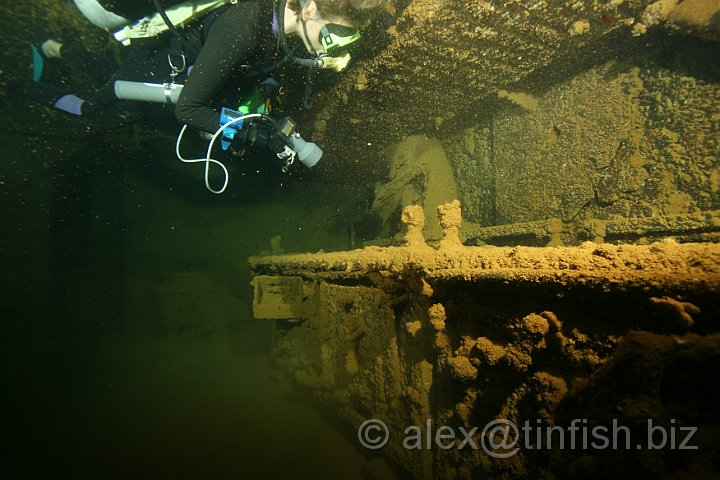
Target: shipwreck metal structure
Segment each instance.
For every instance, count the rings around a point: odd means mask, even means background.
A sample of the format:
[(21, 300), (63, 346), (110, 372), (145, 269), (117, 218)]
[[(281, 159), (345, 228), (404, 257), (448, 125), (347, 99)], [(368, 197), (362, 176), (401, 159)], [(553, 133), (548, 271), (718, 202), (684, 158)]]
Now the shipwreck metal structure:
[[(687, 472), (703, 466), (703, 455), (687, 459), (672, 451), (643, 451), (619, 451), (613, 457), (589, 455), (587, 451), (561, 451), (549, 456), (533, 438), (520, 438), (533, 446), (507, 457), (478, 448), (407, 448), (402, 435), (408, 426), (440, 425), (470, 431), (496, 419), (547, 425), (568, 425), (572, 418), (582, 418), (594, 425), (609, 425), (618, 420), (639, 435), (647, 418), (698, 426), (712, 437), (706, 418), (714, 418), (714, 395), (701, 386), (718, 374), (720, 347), (716, 319), (720, 306), (720, 245), (665, 241), (648, 245), (619, 245), (586, 243), (576, 247), (466, 247), (459, 239), (461, 219), (458, 201), (437, 208), (444, 238), (433, 248), (423, 238), (424, 213), (420, 206), (407, 207), (402, 214), (407, 230), (403, 246), (368, 248), (347, 252), (251, 257), (255, 292), (253, 308), (256, 318), (277, 321), (274, 357), (296, 380), (357, 428), (368, 419), (381, 419), (388, 427), (390, 438), (383, 452), (413, 478), (532, 477), (549, 473), (598, 478), (630, 469), (638, 474), (659, 473), (670, 465)], [(475, 440), (479, 446), (485, 433), (476, 432)]]
[[(720, 5), (714, 0), (445, 1), (395, 1), (397, 19), (388, 48), (351, 68), (338, 84), (322, 94), (321, 109), (302, 123), (314, 125), (309, 135), (328, 148), (328, 169), (341, 177), (374, 181), (374, 197), (369, 207), (381, 226), (374, 233), (353, 229), (348, 252), (252, 257), (255, 317), (276, 321), (274, 358), (300, 384), (356, 428), (370, 418), (384, 421), (391, 437), (380, 453), (405, 476), (417, 479), (650, 477), (671, 473), (699, 476), (718, 465), (712, 457), (720, 422), (718, 394), (706, 385), (719, 375), (720, 216), (720, 66), (716, 59), (720, 28)], [(496, 419), (565, 429), (580, 418), (589, 426), (622, 424), (635, 436), (646, 432), (648, 418), (663, 426), (698, 427), (697, 451), (633, 448), (593, 451), (588, 448), (543, 450), (541, 438), (520, 431), (513, 437), (527, 447), (508, 455), (496, 449), (466, 448), (408, 448), (401, 437), (407, 426), (431, 425), (474, 431), (477, 443), (491, 436), (481, 428)], [(439, 222), (424, 222), (424, 213), (439, 206)]]
[(624, 57), (659, 31), (691, 36), (712, 42), (720, 39), (719, 5), (713, 0), (564, 0), (510, 1), (413, 0), (392, 2), (404, 7), (391, 31), (392, 39), (386, 50), (347, 74), (332, 92), (324, 96), (321, 110), (315, 117), (314, 140), (323, 141), (343, 159), (367, 157), (367, 144), (382, 146), (411, 134), (447, 135), (476, 124), (494, 110), (498, 99), (537, 108), (534, 98), (515, 95), (522, 92), (537, 96), (559, 80), (571, 77), (588, 66)]

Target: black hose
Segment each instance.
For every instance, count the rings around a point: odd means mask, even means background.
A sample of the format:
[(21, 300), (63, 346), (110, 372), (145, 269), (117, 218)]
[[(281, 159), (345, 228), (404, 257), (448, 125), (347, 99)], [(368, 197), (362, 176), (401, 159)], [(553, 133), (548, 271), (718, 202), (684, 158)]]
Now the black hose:
[(278, 37), (285, 53), (282, 59), (270, 66), (262, 69), (261, 73), (267, 73), (276, 69), (290, 60), (294, 64), (307, 68), (304, 100), (303, 100), (305, 108), (312, 108), (314, 104), (313, 96), (317, 74), (319, 69), (323, 67), (322, 62), (317, 59), (311, 59), (294, 56), (297, 46), (291, 49), (288, 43), (284, 28), (285, 24), (285, 13), (287, 0), (279, 0), (277, 16), (278, 20)]
[(279, 8), (278, 17), (278, 37), (285, 53), (285, 56), (292, 59), (293, 64), (299, 65), (304, 67), (317, 68), (322, 68), (314, 59), (310, 59), (299, 57), (293, 57), (292, 54), (296, 48), (291, 49), (286, 36), (284, 26), (287, 0), (280, 0), (278, 7)]
[(280, 0), (278, 7), (279, 11), (277, 12), (278, 24), (278, 37), (285, 53), (287, 56), (290, 52), (290, 47), (289, 47), (284, 27), (285, 23), (285, 12), (286, 8), (287, 0)]
[(187, 50), (193, 50), (197, 52), (196, 50), (187, 39), (175, 26), (171, 21), (167, 15), (164, 8), (159, 0), (153, 0), (153, 3), (157, 11), (172, 33), (179, 39), (183, 46)]
[(293, 64), (311, 69), (317, 70), (321, 69), (323, 65), (322, 61), (315, 58), (309, 58), (295, 57), (291, 60)]
[(295, 59), (294, 54), (297, 49), (299, 45), (297, 45), (294, 47), (280, 59), (272, 64), (262, 68), (258, 70), (251, 71), (246, 74), (245, 73), (245, 77), (250, 78), (256, 77), (267, 74), (276, 70), (292, 59)]
[(315, 90), (315, 85), (319, 70), (315, 68), (308, 68), (306, 72), (306, 78), (304, 100), (303, 99), (305, 109), (312, 109), (314, 105), (314, 99), (313, 95)]

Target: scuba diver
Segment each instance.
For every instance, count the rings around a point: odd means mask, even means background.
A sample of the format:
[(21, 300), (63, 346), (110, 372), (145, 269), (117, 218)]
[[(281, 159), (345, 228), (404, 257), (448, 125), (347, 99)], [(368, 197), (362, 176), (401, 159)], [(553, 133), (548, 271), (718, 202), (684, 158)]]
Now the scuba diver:
[[(114, 31), (115, 38), (136, 48), (122, 61), (112, 80), (89, 98), (55, 90), (47, 101), (53, 108), (74, 116), (93, 128), (106, 129), (131, 123), (143, 114), (143, 104), (127, 100), (173, 104), (177, 120), (185, 125), (178, 139), (176, 153), (182, 161), (203, 161), (206, 165), (206, 187), (215, 194), (224, 191), (228, 181), (225, 166), (210, 157), (210, 151), (218, 136), (224, 148), (241, 154), (246, 148), (274, 152), (284, 163), (284, 171), (296, 158), (310, 168), (319, 160), (322, 150), (299, 137), (291, 118), (276, 119), (272, 111), (272, 101), (278, 94), (280, 84), (271, 74), (285, 63), (307, 67), (309, 84), (317, 71), (323, 69), (342, 70), (350, 59), (346, 48), (361, 37), (358, 27), (367, 25), (372, 15), (390, 0), (264, 0), (221, 0), (189, 1), (164, 8), (158, 0), (153, 0), (156, 11), (132, 23), (142, 8), (147, 9), (147, 1), (119, 1), (73, 0), (81, 12), (94, 24), (108, 31)], [(180, 142), (187, 125), (206, 133), (211, 140), (206, 158), (187, 160), (180, 155)], [(62, 58), (72, 50), (53, 40), (47, 40), (37, 48), (33, 47), (36, 66), (47, 58)], [(219, 190), (212, 189), (207, 181), (210, 163), (220, 165), (225, 172), (225, 185)], [(296, 54), (302, 45), (312, 57), (308, 59)], [(289, 35), (303, 40), (292, 46), (288, 40)], [(238, 89), (246, 101), (238, 108)]]

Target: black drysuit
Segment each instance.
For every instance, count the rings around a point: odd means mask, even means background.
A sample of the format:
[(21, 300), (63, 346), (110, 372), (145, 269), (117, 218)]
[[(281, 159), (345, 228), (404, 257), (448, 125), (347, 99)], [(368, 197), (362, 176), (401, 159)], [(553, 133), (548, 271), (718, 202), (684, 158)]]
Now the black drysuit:
[(210, 132), (215, 131), (219, 127), (220, 114), (212, 103), (226, 87), (237, 85), (243, 73), (249, 69), (261, 67), (276, 42), (272, 33), (273, 16), (271, 3), (263, 1), (247, 1), (224, 7), (219, 11), (211, 13), (204, 26), (202, 46), (193, 64), (191, 72), (188, 76), (176, 107), (176, 116), (179, 122)]
[[(133, 41), (132, 50), (122, 62), (110, 82), (90, 96), (83, 96), (86, 101), (82, 106), (81, 120), (98, 130), (105, 130), (137, 121), (149, 109), (157, 106), (145, 102), (123, 101), (117, 99), (114, 92), (114, 80), (163, 83), (170, 78), (171, 69), (167, 58), (170, 52), (175, 64), (180, 64), (179, 44), (185, 54), (188, 67), (176, 80), (184, 83), (184, 88), (175, 107), (175, 115), (178, 121), (207, 132), (214, 132), (219, 126), (220, 115), (219, 110), (222, 106), (235, 107), (244, 95), (243, 87), (251, 86), (253, 80), (244, 79), (245, 73), (259, 68), (271, 61), (278, 42), (273, 34), (273, 6), (271, 0), (242, 0), (235, 4), (229, 4), (213, 11), (181, 30), (186, 41), (181, 42), (169, 31), (157, 39)], [(33, 92), (35, 99), (44, 98), (51, 105), (68, 92), (46, 87), (42, 96)], [(63, 56), (72, 64), (73, 49), (63, 46)]]

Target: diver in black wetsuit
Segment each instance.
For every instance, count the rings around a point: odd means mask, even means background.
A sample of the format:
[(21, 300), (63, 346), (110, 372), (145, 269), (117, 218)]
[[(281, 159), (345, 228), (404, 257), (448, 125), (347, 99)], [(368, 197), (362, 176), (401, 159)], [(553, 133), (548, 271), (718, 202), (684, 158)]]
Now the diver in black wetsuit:
[(214, 132), (220, 126), (220, 114), (212, 103), (218, 93), (225, 87), (238, 83), (248, 67), (243, 68), (243, 64), (259, 69), (263, 62), (275, 48), (276, 40), (272, 32), (273, 20), (272, 5), (265, 0), (243, 2), (225, 7), (208, 15), (204, 30), (204, 41), (185, 83), (174, 113), (180, 122), (207, 132)]
[[(281, 0), (284, 15), (277, 14), (278, 6), (273, 6), (273, 0), (228, 0), (228, 4), (214, 10), (183, 29), (182, 42), (166, 34), (176, 46), (168, 48), (167, 43), (136, 49), (125, 59), (111, 81), (90, 98), (84, 99), (72, 94), (54, 92), (49, 100), (55, 108), (77, 116), (90, 126), (103, 130), (135, 121), (143, 112), (144, 104), (118, 101), (113, 86), (115, 80), (162, 83), (173, 73), (168, 57), (175, 66), (185, 66), (174, 79), (185, 83), (174, 111), (180, 122), (207, 132), (214, 132), (219, 128), (221, 114), (217, 102), (226, 88), (239, 85), (248, 70), (258, 70), (271, 59), (277, 45), (278, 18), (284, 18), (284, 33), (301, 37), (306, 48), (313, 55), (323, 56), (328, 48), (322, 38), (329, 38), (327, 27), (343, 28), (352, 27), (365, 22), (370, 12), (385, 4), (388, 0)], [(51, 44), (43, 44), (42, 52), (62, 56), (64, 46), (56, 42)], [(74, 0), (79, 7), (93, 4), (113, 6), (112, 1)], [(352, 42), (357, 36), (353, 27), (347, 33)], [(125, 19), (120, 15), (116, 15), (117, 27)], [(181, 61), (179, 51), (184, 57)]]

